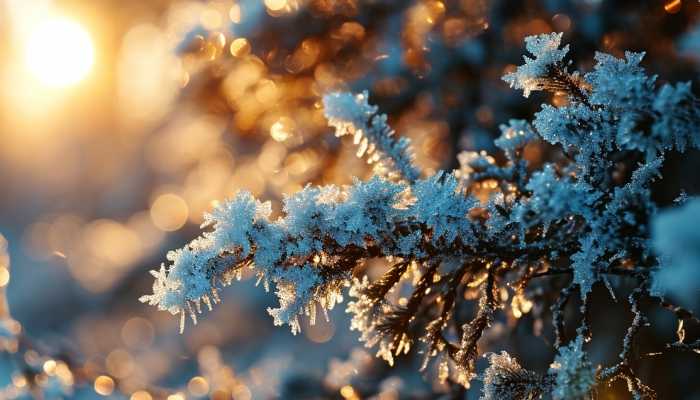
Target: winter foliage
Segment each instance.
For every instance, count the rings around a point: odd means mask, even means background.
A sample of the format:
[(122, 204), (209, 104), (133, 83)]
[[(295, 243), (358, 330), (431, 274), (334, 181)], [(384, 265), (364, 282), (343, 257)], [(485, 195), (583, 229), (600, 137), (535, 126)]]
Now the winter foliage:
[(387, 125), (387, 115), (378, 113), (378, 108), (368, 103), (369, 93), (365, 91), (356, 95), (349, 93), (338, 92), (325, 95), (323, 99), (324, 109), (329, 125), (335, 128), (336, 136), (352, 135), (354, 145), (358, 145), (357, 156), (361, 157), (367, 153), (369, 163), (376, 162), (387, 163), (386, 168), (398, 172), (405, 180), (414, 181), (421, 175), (412, 162), (413, 157), (410, 151), (409, 142), (406, 138), (395, 139), (393, 130)]
[(524, 56), (525, 64), (518, 67), (516, 72), (505, 75), (503, 79), (513, 88), (518, 89), (522, 89), (525, 97), (528, 97), (532, 91), (543, 90), (550, 87), (551, 81), (548, 77), (549, 74), (562, 66), (569, 49), (568, 45), (560, 49), (563, 33), (555, 33), (548, 35), (544, 35), (530, 36), (525, 39), (526, 49), (534, 58)]
[[(352, 327), (368, 347), (377, 347), (377, 355), (390, 363), (416, 346), (424, 356), (423, 370), (435, 365), (439, 377), (468, 387), (475, 377), (480, 338), (505, 307), (503, 293), (510, 294), (520, 313), (527, 313), (527, 286), (543, 286), (548, 276), (569, 276), (569, 284), (547, 296), (557, 354), (549, 371), (542, 375), (526, 370), (506, 352), (488, 355), (490, 365), (483, 374), (485, 399), (526, 399), (549, 393), (554, 399), (584, 399), (602, 382), (624, 379), (636, 397), (653, 395), (638, 379), (631, 366), (631, 343), (646, 321), (637, 304), (642, 297), (667, 305), (650, 287), (683, 287), (676, 274), (698, 265), (697, 238), (692, 224), (700, 215), (696, 199), (678, 210), (657, 215), (649, 187), (659, 177), (665, 153), (700, 147), (700, 106), (688, 83), (658, 85), (640, 66), (644, 53), (626, 53), (624, 60), (598, 52), (594, 69), (589, 73), (569, 72), (568, 46), (561, 46), (562, 34), (554, 33), (528, 37), (525, 42), (531, 57), (503, 79), (527, 97), (536, 90), (567, 93), (567, 103), (558, 106), (543, 104), (532, 121), (510, 120), (495, 143), (505, 156), (503, 163), (487, 153), (465, 152), (459, 156), (460, 169), (424, 177), (413, 162), (408, 139), (397, 137), (382, 114), (368, 102), (368, 93), (329, 93), (323, 99), (326, 117), (338, 136), (352, 135), (359, 155), (381, 165), (377, 175), (367, 181), (355, 180), (349, 187), (309, 186), (285, 199), (282, 216), (272, 220), (270, 206), (244, 191), (218, 206), (205, 219), (203, 235), (168, 255), (170, 264), (155, 272), (154, 292), (141, 300), (184, 318), (188, 313), (195, 323), (202, 303), (209, 307), (218, 301), (218, 290), (246, 270), (254, 272), (267, 290), (272, 287), (280, 305), (268, 310), (276, 325), (289, 325), (294, 334), (300, 331), (299, 315), (315, 318), (318, 307), (323, 313), (342, 300), (346, 286), (351, 298), (346, 310), (352, 314)], [(621, 289), (609, 281), (609, 276), (619, 276), (637, 287), (627, 300), (635, 316), (626, 334), (619, 363), (598, 373), (586, 354), (586, 343), (591, 340), (587, 302), (595, 285), (604, 284), (612, 294)], [(531, 166), (523, 156), (525, 147), (540, 141), (555, 146), (559, 156), (541, 166)], [(577, 337), (565, 339), (562, 313), (566, 304), (577, 293), (582, 301)], [(369, 258), (386, 258), (391, 264), (382, 277), (373, 281), (357, 273)], [(467, 318), (460, 304), (468, 302), (466, 292), (476, 296), (476, 311)]]
[(559, 352), (554, 361), (550, 369), (553, 373), (555, 377), (552, 397), (557, 400), (572, 399), (582, 399), (587, 397), (591, 391), (595, 383), (595, 371), (582, 348), (583, 344), (583, 338), (579, 336), (568, 345), (559, 348)]
[(517, 360), (504, 351), (499, 354), (488, 354), (489, 366), (484, 372), (484, 388), (482, 398), (484, 400), (515, 399), (522, 399), (535, 398), (541, 395), (543, 385), (546, 384), (546, 378), (544, 379), (534, 372), (528, 371), (521, 367)]

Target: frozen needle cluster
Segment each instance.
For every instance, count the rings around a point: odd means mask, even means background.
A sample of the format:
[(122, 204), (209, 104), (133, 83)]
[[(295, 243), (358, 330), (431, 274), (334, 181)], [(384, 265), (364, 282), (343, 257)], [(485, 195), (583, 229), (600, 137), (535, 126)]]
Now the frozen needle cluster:
[[(170, 263), (155, 272), (154, 293), (141, 299), (174, 314), (197, 316), (201, 307), (218, 301), (218, 290), (246, 268), (253, 271), (266, 288), (273, 287), (280, 306), (269, 310), (276, 324), (289, 324), (294, 333), (299, 331), (299, 314), (311, 317), (336, 305), (348, 285), (353, 329), (359, 330), (362, 341), (390, 363), (417, 346), (424, 355), (424, 370), (435, 364), (439, 379), (468, 386), (475, 375), (480, 339), (496, 319), (510, 312), (516, 319), (533, 308), (525, 290), (533, 285), (545, 290), (539, 301), (551, 306), (551, 315), (541, 311), (541, 317), (550, 318), (557, 355), (550, 370), (542, 376), (524, 369), (508, 353), (493, 354), (484, 375), (485, 399), (526, 399), (548, 393), (556, 399), (585, 398), (599, 382), (624, 379), (636, 397), (653, 395), (632, 371), (630, 345), (646, 321), (637, 304), (646, 297), (660, 304), (669, 304), (652, 292), (654, 275), (667, 282), (657, 255), (678, 246), (664, 233), (680, 214), (670, 213), (651, 224), (657, 210), (651, 199), (650, 183), (659, 178), (665, 152), (699, 147), (700, 107), (688, 84), (657, 86), (641, 67), (642, 53), (627, 53), (623, 60), (599, 52), (594, 69), (587, 73), (569, 72), (568, 46), (561, 47), (561, 33), (528, 37), (525, 44), (532, 57), (503, 79), (527, 96), (533, 91), (542, 90), (568, 94), (568, 102), (559, 106), (544, 104), (532, 121), (510, 120), (495, 143), (506, 155), (502, 163), (484, 153), (460, 154), (461, 169), (423, 178), (413, 162), (408, 139), (397, 137), (377, 108), (368, 103), (368, 94), (330, 93), (323, 98), (326, 115), (338, 136), (352, 135), (361, 155), (380, 163), (388, 173), (344, 187), (308, 187), (284, 199), (283, 216), (271, 220), (270, 207), (242, 191), (206, 216), (206, 232), (188, 245), (167, 255)], [(613, 295), (632, 283), (636, 290), (627, 298), (634, 315), (625, 337), (619, 363), (598, 372), (587, 359), (585, 345), (591, 339), (587, 306), (594, 286), (603, 283)], [(576, 293), (582, 301), (577, 338), (565, 338), (563, 307)], [(523, 156), (524, 147), (545, 142), (554, 146), (559, 156), (534, 169)], [(388, 259), (389, 267), (378, 280), (355, 276), (366, 260), (379, 257)], [(690, 253), (679, 256), (676, 268), (684, 268)], [(607, 277), (619, 276), (626, 285), (614, 286)], [(475, 300), (474, 313), (461, 306)], [(682, 212), (697, 215), (695, 203)], [(652, 248), (651, 226), (658, 235)], [(510, 309), (503, 303), (512, 298)]]

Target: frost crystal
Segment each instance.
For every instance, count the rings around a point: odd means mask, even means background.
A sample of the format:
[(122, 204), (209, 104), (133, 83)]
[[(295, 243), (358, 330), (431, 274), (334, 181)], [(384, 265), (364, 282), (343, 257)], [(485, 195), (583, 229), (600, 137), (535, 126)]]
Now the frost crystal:
[(271, 211), (270, 202), (262, 203), (254, 199), (252, 195), (248, 192), (242, 191), (231, 201), (225, 202), (219, 205), (210, 213), (205, 213), (203, 227), (213, 227), (214, 231), (206, 236), (211, 240), (211, 245), (215, 248), (226, 251), (235, 252), (240, 250), (240, 257), (246, 257), (251, 249), (250, 240), (248, 233), (256, 220), (266, 219), (269, 215)]
[(541, 377), (535, 373), (522, 368), (515, 358), (511, 357), (507, 352), (504, 351), (499, 354), (492, 353), (488, 355), (489, 366), (484, 372), (483, 380), (484, 384), (483, 389), (482, 400), (509, 400), (532, 399), (538, 398), (542, 394), (543, 388), (543, 381)]
[(439, 173), (425, 180), (418, 181), (412, 190), (416, 198), (414, 208), (417, 221), (422, 222), (432, 229), (434, 241), (442, 240), (450, 244), (458, 238), (465, 244), (472, 242), (473, 237), (472, 226), (467, 214), (471, 208), (477, 204), (477, 200), (463, 195), (459, 192), (457, 179), (451, 174), (445, 175)]
[(507, 157), (512, 160), (515, 160), (517, 151), (522, 149), (530, 142), (536, 138), (536, 135), (528, 121), (522, 120), (511, 119), (507, 125), (500, 124), (501, 136), (494, 141), (494, 144), (506, 153)]
[(543, 90), (548, 83), (546, 76), (554, 66), (562, 64), (564, 59), (568, 52), (569, 46), (567, 45), (560, 49), (562, 33), (553, 33), (526, 37), (525, 42), (527, 51), (535, 57), (533, 58), (524, 55), (525, 64), (516, 68), (516, 72), (510, 73), (504, 76), (503, 80), (509, 83), (510, 87), (517, 89), (522, 89), (525, 97), (529, 97), (531, 91)]
[(567, 177), (557, 177), (554, 166), (549, 164), (540, 171), (533, 174), (525, 187), (533, 193), (530, 198), (515, 207), (513, 216), (522, 224), (523, 228), (541, 224), (547, 229), (551, 223), (575, 215), (589, 217), (590, 207), (596, 200), (599, 195), (585, 182), (576, 182)]
[(574, 274), (573, 281), (579, 285), (581, 298), (585, 300), (593, 285), (596, 280), (595, 272), (597, 259), (604, 254), (597, 245), (595, 239), (591, 236), (586, 236), (580, 241), (581, 247), (580, 251), (572, 256), (572, 266)]
[(368, 91), (355, 95), (348, 93), (338, 92), (325, 95), (323, 99), (325, 114), (329, 124), (335, 128), (337, 136), (352, 135), (355, 144), (359, 145), (357, 153), (358, 158), (367, 153), (369, 162), (380, 161), (400, 174), (406, 180), (414, 182), (421, 174), (412, 163), (413, 156), (410, 150), (410, 141), (405, 138), (395, 139), (395, 133), (387, 123), (387, 115), (378, 113), (378, 107), (370, 105), (368, 101), (369, 96)]
[(550, 373), (555, 374), (555, 380), (554, 389), (552, 395), (555, 400), (568, 400), (587, 399), (596, 381), (595, 374), (595, 369), (588, 360), (586, 353), (582, 350), (583, 342), (583, 336), (578, 336), (575, 340), (568, 345), (559, 349), (559, 354), (555, 357), (555, 361), (550, 368)]
[(665, 84), (657, 93), (653, 101), (652, 107), (658, 118), (652, 127), (652, 136), (660, 143), (656, 151), (675, 149), (683, 153), (687, 147), (700, 148), (700, 137), (697, 133), (697, 127), (695, 123), (700, 117), (700, 106), (691, 91), (691, 86), (690, 82), (675, 84), (677, 85)]

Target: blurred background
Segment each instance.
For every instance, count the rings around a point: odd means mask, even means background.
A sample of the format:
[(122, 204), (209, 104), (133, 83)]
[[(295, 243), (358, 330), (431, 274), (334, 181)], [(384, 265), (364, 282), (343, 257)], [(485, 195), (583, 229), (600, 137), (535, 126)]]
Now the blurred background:
[[(203, 398), (434, 398), (434, 393), (479, 398), (479, 382), (467, 393), (453, 393), (417, 371), (417, 362), (408, 356), (393, 370), (374, 360), (373, 351), (360, 348), (341, 305), (329, 321), (305, 326), (296, 338), (286, 329), (275, 329), (265, 311), (272, 301), (249, 277), (223, 292), (223, 303), (183, 335), (178, 335), (178, 319), (137, 302), (138, 297), (150, 291), (149, 271), (163, 262), (167, 251), (181, 246), (198, 234), (202, 216), (214, 204), (242, 188), (271, 201), (278, 214), (282, 197), (310, 183), (349, 183), (354, 175), (365, 179), (372, 171), (330, 132), (320, 110), (320, 96), (331, 89), (369, 90), (372, 102), (379, 105), (399, 134), (412, 138), (418, 162), (427, 172), (457, 168), (455, 155), (462, 150), (493, 150), (492, 141), (508, 118), (530, 118), (543, 101), (562, 105), (566, 96), (535, 95), (526, 100), (499, 79), (521, 62), (524, 36), (551, 31), (563, 31), (575, 68), (590, 69), (596, 49), (620, 56), (626, 50), (647, 51), (643, 65), (662, 82), (692, 80), (697, 88), (700, 75), (700, 5), (697, 1), (549, 0), (239, 0), (188, 1), (172, 0), (6, 0), (0, 1), (0, 242), (0, 285), (7, 293), (7, 302), (0, 309), (0, 398), (129, 398), (133, 400)], [(545, 371), (552, 358), (549, 341), (541, 332), (542, 319), (526, 314), (515, 331), (513, 318), (496, 322), (483, 346), (513, 351), (527, 364)], [(650, 357), (639, 366), (641, 376), (665, 398), (700, 398), (698, 356)], [(700, 194), (700, 156), (691, 153), (669, 159), (665, 181), (654, 193), (661, 206), (667, 205), (683, 191)], [(596, 307), (610, 313), (610, 320), (594, 325), (594, 362), (614, 361), (629, 313), (620, 305), (604, 301)], [(661, 327), (642, 336), (650, 351), (673, 339), (673, 317), (651, 314)], [(601, 398), (628, 398), (624, 388), (614, 386), (600, 392)], [(370, 275), (381, 272), (382, 261), (367, 267)]]

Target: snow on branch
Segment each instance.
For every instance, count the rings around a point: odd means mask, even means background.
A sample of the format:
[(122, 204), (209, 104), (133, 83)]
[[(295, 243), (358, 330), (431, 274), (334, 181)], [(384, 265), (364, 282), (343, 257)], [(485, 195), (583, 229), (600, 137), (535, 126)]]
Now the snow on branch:
[[(353, 315), (351, 328), (359, 331), (361, 340), (389, 363), (418, 346), (424, 354), (423, 370), (435, 364), (440, 379), (468, 386), (475, 375), (481, 340), (499, 317), (516, 319), (531, 311), (541, 318), (550, 304), (556, 355), (552, 368), (543, 376), (527, 371), (506, 353), (490, 356), (485, 376), (484, 398), (514, 399), (548, 393), (555, 398), (586, 398), (597, 384), (625, 378), (633, 393), (651, 393), (630, 368), (632, 341), (646, 322), (637, 304), (644, 295), (680, 317), (689, 315), (649, 291), (653, 285), (670, 283), (663, 271), (670, 268), (656, 256), (677, 252), (678, 236), (693, 230), (676, 219), (698, 214), (695, 205), (657, 217), (649, 186), (660, 177), (665, 151), (699, 147), (700, 108), (688, 82), (659, 88), (639, 65), (642, 55), (628, 52), (624, 60), (598, 53), (594, 70), (586, 74), (569, 72), (564, 61), (569, 46), (561, 47), (561, 33), (527, 37), (525, 45), (534, 58), (525, 57), (525, 63), (503, 79), (528, 95), (533, 90), (553, 90), (567, 92), (571, 101), (559, 107), (544, 103), (532, 121), (510, 120), (495, 143), (506, 155), (504, 163), (485, 153), (467, 152), (460, 154), (460, 171), (440, 172), (423, 180), (413, 162), (407, 139), (396, 139), (383, 114), (368, 102), (368, 94), (334, 93), (324, 96), (325, 114), (339, 136), (353, 134), (361, 156), (366, 153), (404, 178), (398, 181), (378, 176), (343, 187), (308, 187), (284, 199), (283, 216), (272, 221), (269, 206), (243, 191), (214, 209), (205, 219), (206, 232), (185, 247), (167, 254), (170, 264), (155, 271), (154, 292), (141, 300), (175, 314), (197, 316), (202, 307), (219, 301), (218, 290), (249, 268), (268, 289), (272, 285), (280, 306), (269, 310), (276, 325), (289, 324), (294, 334), (300, 330), (299, 315), (307, 314), (313, 323), (318, 307), (324, 312), (340, 301), (347, 286), (351, 299), (346, 310)], [(634, 315), (624, 339), (620, 362), (597, 375), (583, 347), (590, 338), (588, 303), (594, 287), (604, 283), (612, 295), (629, 284), (613, 285), (607, 276), (618, 276), (636, 288), (628, 300)], [(543, 142), (554, 145), (562, 156), (534, 168), (523, 157), (523, 147)], [(565, 346), (564, 308), (575, 292), (582, 300), (576, 337)], [(384, 257), (389, 266), (380, 278), (372, 281), (361, 273), (365, 260)], [(697, 255), (690, 251), (675, 258), (685, 265)], [(682, 340), (672, 349), (696, 348)], [(464, 302), (473, 302), (473, 313), (465, 312)], [(537, 290), (538, 298), (529, 298), (529, 289)], [(554, 276), (566, 277), (563, 282), (547, 279)]]
[(536, 373), (527, 370), (522, 367), (515, 358), (511, 357), (505, 350), (499, 354), (490, 353), (487, 357), (490, 366), (484, 371), (484, 385), (481, 400), (501, 400), (532, 399), (541, 397), (551, 385), (551, 377), (546, 376), (542, 377)]
[(413, 156), (410, 146), (410, 141), (406, 138), (396, 138), (394, 130), (387, 124), (387, 115), (378, 113), (378, 107), (368, 104), (369, 93), (365, 91), (357, 94), (338, 92), (326, 94), (323, 98), (324, 110), (330, 126), (335, 127), (335, 132), (338, 137), (348, 135), (353, 136), (354, 145), (358, 145), (357, 156), (361, 157), (366, 154), (370, 163), (379, 162), (387, 168), (396, 172), (402, 177), (411, 183), (420, 177), (420, 172), (413, 163)]
[(557, 69), (562, 68), (564, 59), (568, 53), (569, 45), (560, 48), (563, 33), (552, 33), (526, 37), (525, 41), (527, 50), (534, 58), (524, 56), (525, 64), (518, 67), (515, 72), (507, 74), (502, 78), (513, 88), (523, 90), (524, 97), (528, 98), (532, 91), (545, 90), (550, 88), (553, 83), (551, 77), (553, 72)]

